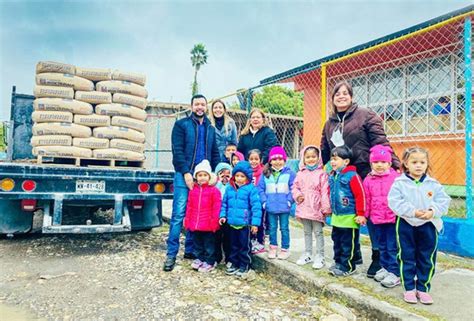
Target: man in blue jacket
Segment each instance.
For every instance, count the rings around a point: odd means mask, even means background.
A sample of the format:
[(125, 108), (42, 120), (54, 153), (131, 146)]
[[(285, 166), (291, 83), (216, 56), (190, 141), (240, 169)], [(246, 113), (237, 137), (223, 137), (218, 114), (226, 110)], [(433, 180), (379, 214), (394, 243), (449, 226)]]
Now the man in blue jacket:
[[(169, 234), (167, 242), (167, 257), (164, 266), (164, 271), (172, 271), (175, 265), (176, 257), (179, 250), (179, 240), (185, 215), (188, 193), (193, 187), (194, 182), (192, 174), (195, 166), (205, 159), (211, 163), (212, 169), (219, 163), (219, 152), (216, 141), (215, 130), (206, 116), (207, 104), (207, 99), (202, 95), (199, 94), (192, 97), (191, 102), (191, 106), (192, 112), (191, 116), (178, 120), (175, 124), (172, 131), (172, 143), (173, 165), (175, 170), (172, 214), (170, 224)], [(192, 246), (192, 234), (187, 231), (185, 245), (185, 258), (194, 258)]]

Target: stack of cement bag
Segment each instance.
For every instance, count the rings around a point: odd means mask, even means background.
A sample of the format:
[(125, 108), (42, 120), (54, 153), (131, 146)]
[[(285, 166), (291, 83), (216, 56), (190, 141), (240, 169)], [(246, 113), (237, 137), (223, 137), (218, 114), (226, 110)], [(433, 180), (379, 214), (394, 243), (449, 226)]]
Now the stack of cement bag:
[(145, 126), (147, 99), (147, 90), (143, 87), (147, 78), (142, 74), (93, 68), (81, 68), (66, 64), (54, 62), (38, 62), (36, 69), (36, 81), (33, 120), (33, 136), (31, 141), (34, 155), (62, 157), (73, 157), (138, 161), (144, 159)]

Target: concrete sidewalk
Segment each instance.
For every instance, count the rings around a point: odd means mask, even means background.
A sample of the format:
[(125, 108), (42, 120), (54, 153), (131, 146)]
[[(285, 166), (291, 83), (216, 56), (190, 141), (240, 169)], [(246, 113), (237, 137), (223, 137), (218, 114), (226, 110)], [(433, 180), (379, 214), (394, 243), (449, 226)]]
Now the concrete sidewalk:
[[(353, 275), (343, 278), (336, 278), (328, 275), (328, 268), (333, 262), (332, 242), (330, 236), (330, 228), (325, 228), (325, 245), (326, 267), (321, 270), (313, 270), (310, 264), (302, 267), (295, 264), (296, 261), (304, 251), (304, 238), (301, 224), (292, 219), (290, 223), (291, 247), (290, 245), (291, 255), (289, 261), (273, 260), (268, 260), (265, 254), (256, 255), (256, 265), (258, 269), (264, 269), (271, 273), (282, 282), (300, 291), (317, 294), (321, 293), (339, 300), (359, 311), (364, 310), (367, 319), (434, 320), (472, 320), (474, 313), (474, 260), (457, 257), (438, 252), (438, 260), (435, 275), (432, 282), (432, 295), (435, 302), (431, 307), (420, 304), (412, 305), (405, 303), (402, 298), (403, 289), (400, 285), (392, 289), (386, 289), (372, 279), (366, 278), (366, 271), (370, 262), (371, 252), (368, 237), (361, 236), (362, 248), (364, 263), (358, 266), (357, 272)], [(164, 216), (168, 218), (171, 214), (171, 201), (166, 201), (163, 205)]]

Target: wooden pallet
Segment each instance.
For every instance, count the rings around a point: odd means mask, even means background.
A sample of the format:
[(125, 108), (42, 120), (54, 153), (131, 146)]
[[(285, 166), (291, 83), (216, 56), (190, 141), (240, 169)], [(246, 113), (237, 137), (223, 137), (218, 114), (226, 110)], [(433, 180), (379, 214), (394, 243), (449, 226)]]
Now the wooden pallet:
[(37, 158), (37, 164), (48, 165), (52, 164), (59, 165), (67, 165), (81, 167), (102, 167), (121, 168), (125, 168), (142, 169), (144, 166), (144, 161), (131, 161), (127, 160), (107, 159), (88, 158), (72, 157), (54, 157), (38, 155)]

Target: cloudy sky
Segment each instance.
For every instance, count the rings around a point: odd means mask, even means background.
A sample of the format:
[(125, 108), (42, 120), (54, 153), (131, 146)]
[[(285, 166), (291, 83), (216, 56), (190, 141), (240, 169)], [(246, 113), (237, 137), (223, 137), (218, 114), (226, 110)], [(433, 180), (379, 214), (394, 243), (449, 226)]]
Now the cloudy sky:
[(9, 118), (11, 87), (16, 84), (18, 93), (32, 94), (36, 61), (44, 60), (61, 61), (84, 67), (114, 68), (145, 73), (148, 79), (149, 98), (166, 102), (185, 102), (189, 100), (193, 73), (189, 52), (195, 43), (203, 42), (209, 54), (208, 64), (203, 66), (198, 76), (202, 92), (210, 98), (223, 96), (240, 88), (247, 88), (258, 84), (260, 80), (308, 62), (388, 34), (472, 4), (472, 0), (396, 1), (392, 0), (286, 1), (145, 1), (141, 0), (95, 1), (22, 1), (0, 0), (0, 120)]

